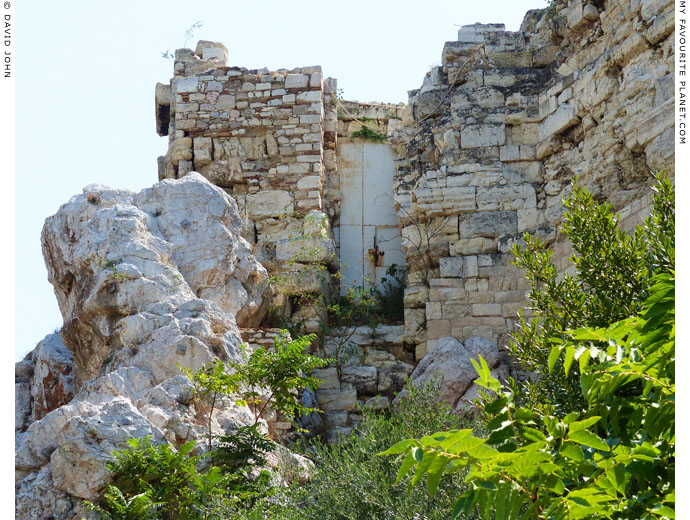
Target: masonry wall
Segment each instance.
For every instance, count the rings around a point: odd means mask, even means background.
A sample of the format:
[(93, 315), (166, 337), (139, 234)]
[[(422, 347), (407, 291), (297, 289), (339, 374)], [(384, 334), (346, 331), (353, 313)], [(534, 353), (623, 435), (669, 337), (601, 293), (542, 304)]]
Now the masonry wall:
[(320, 395), (330, 434), (345, 433), (357, 422), (357, 407), (379, 393), (395, 393), (412, 367), (446, 335), (463, 341), (478, 335), (506, 347), (529, 288), (522, 273), (512, 265), (511, 247), (528, 231), (552, 246), (559, 271), (567, 270), (570, 247), (560, 232), (562, 203), (575, 176), (601, 200), (610, 201), (628, 230), (641, 221), (648, 209), (652, 170), (665, 170), (673, 176), (673, 3), (668, 0), (554, 0), (547, 9), (528, 11), (519, 32), (507, 32), (502, 24), (468, 25), (459, 29), (458, 40), (444, 45), (441, 66), (430, 70), (419, 90), (411, 91), (408, 106), (344, 101), (337, 98), (337, 81), (323, 78), (320, 66), (274, 71), (229, 67), (224, 45), (201, 41), (195, 51), (178, 50), (171, 84), (156, 86), (157, 132), (170, 137), (169, 153), (158, 161), (160, 178), (177, 178), (195, 169), (235, 198), (244, 217), (244, 236), (275, 279), (273, 305), (276, 315), (304, 325), (304, 332), (317, 331), (326, 313), (323, 304), (306, 305), (300, 295), (312, 293), (332, 298), (339, 292), (332, 274), (339, 270), (337, 259), (344, 240), (341, 206), (351, 192), (341, 175), (348, 158), (344, 150), (372, 143), (357, 133), (365, 126), (394, 147), (396, 172), (392, 189), (407, 271), (404, 327), (374, 344), (356, 343), (364, 358), (346, 372), (320, 374), (327, 383)]
[[(345, 286), (363, 281), (330, 276), (340, 270), (341, 204), (352, 199), (351, 189), (341, 184), (342, 147), (386, 148), (392, 177), (392, 154), (385, 138), (400, 119), (403, 106), (349, 102), (337, 99), (337, 80), (322, 78), (321, 67), (306, 67), (290, 70), (249, 69), (227, 66), (227, 49), (220, 43), (201, 41), (194, 52), (187, 49), (177, 50), (171, 84), (156, 86), (157, 131), (171, 139), (167, 155), (159, 159), (159, 178), (180, 178), (190, 171), (199, 172), (234, 198), (244, 219), (244, 236), (253, 246), (255, 254), (273, 277), (274, 294), (270, 314), (261, 328), (242, 330), (244, 340), (251, 346), (271, 347), (279, 332), (278, 323), (301, 324), (300, 333), (320, 332), (319, 323), (326, 318), (325, 304), (337, 296), (339, 282)], [(340, 357), (338, 366), (315, 372), (325, 383), (313, 397), (325, 413), (323, 418), (310, 417), (308, 426), (313, 432), (323, 428), (330, 441), (350, 432), (360, 416), (359, 406), (386, 406), (389, 398), (370, 401), (375, 395), (394, 396), (412, 370), (412, 355), (403, 349), (401, 325), (348, 330), (350, 355)], [(370, 221), (371, 227), (385, 229), (388, 240), (397, 238), (397, 263), (404, 263), (395, 213), (385, 222)], [(285, 438), (290, 433), (290, 423), (279, 416), (269, 417), (269, 428), (274, 438)], [(375, 142), (353, 135), (365, 124), (383, 136)], [(383, 188), (389, 199), (376, 202), (381, 207), (393, 207), (391, 178)], [(338, 339), (325, 339), (322, 355), (332, 356)], [(360, 173), (374, 183), (378, 173), (369, 168)], [(309, 295), (323, 295), (322, 300), (304, 296)], [(387, 251), (389, 259), (396, 257), (393, 251)]]
[(630, 0), (554, 2), (549, 9), (528, 12), (519, 32), (506, 32), (501, 24), (462, 26), (456, 42), (445, 43), (441, 66), (428, 73), (421, 90), (412, 91), (403, 124), (392, 138), (398, 157), (395, 192), (411, 276), (406, 295), (405, 340), (415, 344), (418, 360), (442, 337), (449, 335), (462, 340), (472, 336), (487, 337), (506, 347), (518, 309), (524, 305), (527, 288), (522, 274), (512, 264), (511, 246), (528, 230), (553, 246), (558, 269), (566, 269), (571, 251), (559, 231), (562, 218), (562, 198), (568, 194), (575, 174), (598, 198), (610, 201), (627, 229), (640, 222), (647, 210), (653, 168), (673, 174), (673, 3), (668, 0), (638, 1)]

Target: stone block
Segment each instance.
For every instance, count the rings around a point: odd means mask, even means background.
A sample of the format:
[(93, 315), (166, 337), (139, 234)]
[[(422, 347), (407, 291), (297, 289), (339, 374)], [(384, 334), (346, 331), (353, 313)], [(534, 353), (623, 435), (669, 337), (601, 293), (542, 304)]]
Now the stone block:
[(517, 210), (517, 232), (521, 234), (522, 233), (536, 229), (538, 221), (538, 210), (534, 208), (531, 209)]
[(511, 87), (517, 83), (517, 79), (515, 75), (508, 73), (504, 71), (499, 72), (497, 71), (488, 71), (484, 73), (484, 78), (483, 78), (485, 86), (490, 86)]
[(472, 305), (472, 316), (501, 316), (502, 309), (502, 305), (500, 304), (485, 303), (485, 304), (478, 303)]
[(191, 93), (199, 91), (198, 90), (199, 81), (198, 77), (178, 77), (173, 79), (172, 84), (172, 93), (175, 94)]
[(322, 188), (321, 176), (306, 176), (299, 179), (297, 183), (297, 188), (301, 190), (320, 189)]
[(313, 370), (311, 375), (321, 380), (321, 384), (318, 389), (325, 390), (340, 390), (340, 382), (338, 378), (337, 371), (336, 367), (329, 367), (327, 368), (318, 368)]
[(212, 60), (210, 59), (219, 60), (223, 65), (227, 62), (228, 56), (228, 50), (226, 46), (219, 42), (215, 42), (200, 40), (197, 44), (194, 54), (203, 60)]
[(378, 371), (374, 366), (359, 366), (351, 366), (343, 367), (341, 373), (341, 378), (343, 382), (351, 385), (359, 392), (370, 394), (376, 392), (377, 388)]
[(443, 337), (449, 336), (451, 332), (450, 320), (427, 320), (427, 338), (430, 340), (439, 339)]
[(193, 139), (194, 157), (193, 155), (195, 169), (198, 169), (211, 163), (213, 154), (212, 141), (210, 137), (198, 137)]
[(429, 342), (422, 342), (417, 344), (415, 348), (415, 359), (418, 361), (425, 357), (427, 353), (427, 349), (429, 344), (435, 345), (437, 343), (437, 339)]
[(333, 412), (328, 412), (326, 415), (327, 422), (330, 427), (343, 427), (347, 426), (348, 422), (349, 413), (341, 411), (337, 411)]
[(520, 160), (520, 152), (519, 145), (509, 145), (500, 147), (500, 160), (503, 162), (507, 162), (516, 161)]
[(412, 344), (421, 342), (426, 339), (424, 326), (426, 322), (425, 309), (408, 308), (404, 308), (404, 342)]
[(287, 88), (306, 88), (309, 83), (309, 76), (305, 74), (288, 74), (286, 77), (284, 86)]
[(630, 129), (626, 136), (626, 144), (632, 148), (639, 145), (645, 147), (655, 138), (673, 127), (673, 98), (645, 114), (637, 121), (635, 125), (631, 125)]
[(441, 302), (426, 302), (426, 316), (427, 320), (438, 320), (443, 318), (442, 311), (442, 306)]
[(464, 265), (463, 270), (467, 278), (474, 277), (478, 276), (478, 257), (474, 255), (464, 256)]
[(429, 288), (425, 286), (416, 285), (411, 287), (406, 287), (404, 291), (404, 303), (405, 307), (420, 307), (424, 306), (429, 299)]
[(468, 148), (472, 148), (494, 146), (502, 146), (505, 142), (505, 125), (465, 125), (461, 131), (461, 146), (463, 149)]
[(305, 114), (303, 115), (299, 115), (299, 120), (300, 124), (319, 123), (322, 121), (322, 117), (319, 115), (309, 114)]
[(492, 52), (487, 53), (489, 60), (497, 67), (520, 67), (524, 68), (531, 67), (533, 62), (533, 56), (532, 51), (524, 50), (522, 51)]
[(498, 251), (497, 240), (490, 238), (473, 238), (471, 239), (461, 239), (454, 243), (451, 248), (451, 254), (460, 255), (471, 255), (496, 253)]
[(488, 211), (474, 213), (464, 214), (460, 216), (459, 225), (459, 233), (461, 238), (485, 237), (490, 238), (505, 235), (513, 235), (517, 233), (517, 214), (513, 211)]
[(292, 196), (288, 192), (281, 190), (265, 190), (255, 194), (251, 194), (247, 196), (247, 210), (249, 218), (253, 219), (271, 217), (279, 217), (284, 214), (291, 214), (294, 210), (294, 204)]
[(382, 410), (388, 408), (390, 404), (388, 397), (384, 396), (374, 396), (366, 401), (364, 404), (364, 408), (369, 409), (378, 410)]
[(193, 170), (193, 162), (190, 160), (180, 160), (178, 164), (178, 178), (182, 177)]
[(220, 82), (216, 81), (210, 81), (205, 84), (204, 92), (219, 92), (223, 90), (223, 86)]
[(322, 99), (322, 95), (321, 91), (308, 91), (300, 93), (296, 97), (296, 102), (300, 103), (309, 103), (320, 102)]
[(192, 149), (193, 143), (192, 138), (185, 138), (175, 139), (170, 147), (169, 153), (171, 162), (173, 165), (177, 165), (181, 161), (188, 161), (192, 159), (193, 155)]
[(309, 85), (312, 88), (317, 88), (321, 87), (322, 84), (323, 76), (322, 72), (313, 72), (311, 75)]
[(540, 125), (539, 136), (540, 140), (545, 141), (571, 127), (579, 122), (579, 118), (576, 115), (576, 111), (574, 106), (569, 104), (560, 105), (556, 112), (547, 117)]
[(279, 153), (279, 148), (276, 140), (274, 136), (270, 134), (266, 134), (266, 149), (267, 153), (270, 158), (276, 158)]
[(305, 266), (301, 264), (295, 264), (288, 266), (283, 266), (285, 270), (275, 273), (274, 284), (275, 288), (282, 293), (288, 295), (302, 295), (306, 293), (313, 293), (326, 294), (329, 289), (329, 275), (322, 270), (311, 266)]
[(341, 411), (357, 411), (357, 391), (352, 387), (344, 385), (341, 390), (316, 390), (316, 397), (320, 407), (324, 412)]
[(583, 0), (574, 0), (564, 11), (568, 26), (572, 29), (577, 31), (583, 28), (588, 24), (589, 20), (584, 17)]
[(470, 25), (463, 25), (458, 31), (458, 42), (467, 43), (480, 43), (484, 42), (486, 36), (492, 33), (505, 31), (505, 24), (500, 24), (496, 23), (492, 24), (485, 24), (477, 23)]
[(332, 239), (322, 237), (302, 236), (291, 238), (279, 239), (276, 244), (276, 259), (280, 262), (296, 262), (314, 264), (333, 264), (335, 256), (335, 245)]
[(175, 111), (180, 113), (191, 112), (197, 112), (199, 109), (199, 104), (197, 103), (177, 103), (175, 106)]
[(525, 183), (524, 184), (477, 188), (477, 207), (480, 211), (503, 210), (514, 210), (536, 208), (536, 193), (534, 188), (531, 184)]
[(464, 275), (464, 269), (463, 271), (464, 262), (463, 257), (446, 257), (439, 260), (440, 264), (440, 273), (442, 277), (451, 278), (462, 278)]

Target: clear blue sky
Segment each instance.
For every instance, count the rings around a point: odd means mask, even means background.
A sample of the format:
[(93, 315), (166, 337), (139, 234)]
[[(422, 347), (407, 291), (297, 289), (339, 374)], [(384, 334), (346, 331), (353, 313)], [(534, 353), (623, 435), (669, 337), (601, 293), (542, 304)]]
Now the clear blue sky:
[(172, 61), (161, 58), (161, 52), (184, 46), (186, 30), (197, 21), (204, 23), (188, 44), (193, 48), (199, 38), (224, 42), (229, 49), (229, 64), (251, 68), (286, 68), (322, 64), (325, 76), (337, 77), (346, 99), (365, 101), (407, 102), (406, 92), (419, 87), (428, 68), (439, 63), (444, 42), (456, 39), (459, 24), (502, 22), (511, 30), (517, 30), (527, 9), (547, 7), (545, 0), (441, 1), (356, 1), (342, 2), (265, 0), (260, 2), (213, 1), (166, 1), (114, 2), (35, 0), (17, 3), (16, 110), (16, 359), (20, 359), (46, 335), (63, 324), (41, 255), (40, 236), (43, 221), (90, 182), (138, 190), (157, 182), (156, 157), (165, 153), (168, 139), (156, 136), (153, 99), (155, 82), (167, 82), (172, 74)]

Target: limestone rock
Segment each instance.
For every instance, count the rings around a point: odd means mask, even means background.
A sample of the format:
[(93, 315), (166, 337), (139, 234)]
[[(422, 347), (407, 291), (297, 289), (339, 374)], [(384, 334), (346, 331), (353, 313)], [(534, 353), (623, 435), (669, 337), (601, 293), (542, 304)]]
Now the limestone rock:
[(59, 334), (51, 334), (39, 343), (32, 353), (32, 360), (34, 365), (31, 389), (32, 409), (32, 420), (39, 420), (49, 412), (70, 401), (74, 395), (73, 374), (73, 355), (64, 345)]
[(225, 312), (234, 315), (239, 327), (257, 326), (265, 312), (269, 298), (268, 275), (265, 269), (252, 255), (251, 247), (241, 236), (241, 222), (235, 202), (220, 189), (207, 182), (198, 173), (190, 173), (178, 182), (159, 183), (135, 196), (134, 204), (148, 214), (154, 216), (156, 226), (167, 242), (172, 244), (170, 258), (197, 297), (213, 301)]
[[(433, 382), (440, 385), (438, 398), (454, 409), (472, 385), (478, 375), (469, 359), (479, 360), (479, 356), (483, 357), (490, 368), (497, 368), (500, 364), (500, 354), (495, 344), (483, 338), (470, 338), (464, 344), (451, 337), (445, 337), (438, 340), (436, 345), (420, 362), (410, 376), (410, 385), (419, 386)], [(403, 389), (393, 402), (406, 396), (407, 392)]]
[[(223, 333), (238, 332), (232, 318), (223, 313), (236, 314), (241, 324), (254, 324), (262, 318), (267, 299), (268, 277), (264, 268), (252, 257), (250, 246), (240, 236), (240, 221), (234, 202), (221, 190), (195, 173), (179, 180), (165, 180), (138, 194), (91, 185), (60, 208), (57, 214), (47, 219), (42, 236), (43, 249), (50, 280), (54, 286), (65, 325), (62, 338), (75, 356), (77, 385), (97, 374), (102, 363), (109, 355), (129, 350), (134, 354), (137, 341), (163, 341), (160, 331), (155, 338), (150, 335), (164, 321), (179, 328), (180, 320), (186, 325), (195, 321), (193, 314), (204, 311), (209, 320), (202, 335), (223, 351)], [(187, 308), (178, 307), (198, 297), (215, 300)], [(193, 349), (194, 340), (186, 339), (187, 345), (174, 345), (181, 356), (188, 346)], [(197, 324), (194, 336), (203, 332)], [(136, 331), (127, 325), (133, 321)], [(180, 331), (180, 337), (191, 335)]]
[[(128, 439), (152, 435), (155, 442), (170, 442), (175, 446), (203, 436), (205, 429), (197, 417), (192, 384), (180, 371), (177, 363), (195, 370), (217, 358), (238, 360), (241, 341), (234, 314), (245, 323), (260, 320), (267, 283), (266, 271), (251, 254), (249, 245), (239, 236), (240, 221), (234, 201), (195, 172), (181, 180), (167, 180), (137, 194), (96, 185), (89, 186), (46, 221), (42, 237), (46, 263), (65, 322), (61, 335), (48, 335), (29, 356), (15, 367), (17, 434), (15, 438), (16, 516), (26, 520), (43, 519), (47, 511), (57, 520), (82, 518), (81, 499), (96, 499), (110, 477), (104, 465), (112, 450), (126, 448)], [(218, 400), (210, 428), (218, 435), (254, 422), (250, 410), (228, 398)], [(196, 447), (203, 454), (203, 442)]]

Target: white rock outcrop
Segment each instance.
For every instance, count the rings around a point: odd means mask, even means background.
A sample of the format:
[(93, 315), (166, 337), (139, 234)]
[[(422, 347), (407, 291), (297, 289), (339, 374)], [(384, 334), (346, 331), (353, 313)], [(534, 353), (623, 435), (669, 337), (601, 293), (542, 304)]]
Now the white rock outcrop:
[[(205, 418), (195, 412), (193, 387), (187, 377), (181, 374), (177, 364), (195, 369), (217, 358), (238, 360), (241, 341), (236, 320), (251, 325), (260, 322), (269, 297), (267, 272), (252, 255), (249, 244), (238, 234), (241, 223), (234, 200), (194, 172), (182, 179), (163, 181), (139, 193), (93, 185), (87, 187), (45, 222), (42, 238), (45, 260), (65, 324), (60, 334), (50, 335), (16, 367), (16, 517), (24, 520), (89, 518), (80, 502), (84, 499), (95, 500), (110, 477), (104, 465), (112, 450), (126, 448), (128, 439), (150, 435), (157, 441), (178, 445), (203, 435)], [(211, 426), (215, 433), (233, 430), (254, 421), (250, 411), (227, 398), (217, 404)], [(196, 447), (203, 452), (205, 445), (201, 441)]]
[[(487, 363), (492, 372), (492, 376), (500, 380), (507, 378), (508, 372), (507, 367), (501, 364), (501, 355), (495, 343), (480, 337), (475, 337), (467, 339), (464, 344), (451, 337), (445, 337), (438, 340), (437, 346), (422, 359), (410, 376), (409, 383), (415, 386), (421, 386), (432, 383), (440, 386), (438, 396), (438, 400), (443, 402), (456, 412), (462, 412), (470, 409), (473, 400), (478, 397), (476, 385), (473, 381), (479, 377), (470, 359), (478, 361), (480, 355)], [(394, 402), (406, 396), (407, 392), (404, 390), (399, 393)]]
[[(61, 336), (75, 357), (75, 382), (78, 386), (102, 372), (105, 364), (121, 365), (127, 358), (136, 358), (138, 345), (145, 343), (168, 344), (176, 336), (182, 336), (174, 354), (162, 354), (155, 362), (158, 379), (177, 372), (177, 355), (184, 355), (201, 362), (209, 361), (204, 348), (189, 337), (213, 345), (220, 355), (224, 341), (238, 344), (236, 322), (243, 326), (258, 325), (268, 301), (268, 274), (251, 253), (251, 247), (239, 234), (241, 223), (234, 200), (193, 171), (183, 179), (163, 181), (139, 193), (91, 185), (60, 208), (57, 214), (47, 219), (41, 237), (49, 279), (53, 285), (65, 324)], [(204, 314), (207, 319), (197, 320), (198, 313)], [(222, 336), (229, 331), (234, 332), (227, 339)], [(183, 327), (194, 328), (191, 335)]]

